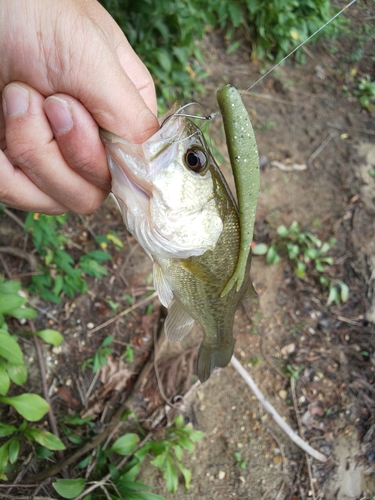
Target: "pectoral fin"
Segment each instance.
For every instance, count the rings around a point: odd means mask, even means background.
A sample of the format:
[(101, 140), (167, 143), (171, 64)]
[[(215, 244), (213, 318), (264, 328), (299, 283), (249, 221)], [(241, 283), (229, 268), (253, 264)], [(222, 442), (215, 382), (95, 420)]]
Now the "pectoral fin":
[(170, 285), (168, 281), (165, 277), (163, 272), (160, 266), (154, 261), (153, 268), (153, 273), (154, 287), (158, 294), (160, 302), (166, 307), (169, 306), (173, 298), (173, 293)]
[(172, 342), (177, 342), (182, 340), (191, 330), (193, 326), (195, 321), (187, 311), (176, 301), (172, 303), (172, 304), (168, 311), (168, 314), (164, 326), (165, 334), (168, 340)]
[(192, 274), (201, 281), (217, 285), (218, 281), (216, 277), (205, 267), (201, 264), (195, 260), (190, 258), (181, 262), (180, 265), (181, 267)]
[(249, 300), (254, 299), (258, 297), (258, 295), (251, 281), (250, 282), (248, 288), (246, 292), (243, 300)]

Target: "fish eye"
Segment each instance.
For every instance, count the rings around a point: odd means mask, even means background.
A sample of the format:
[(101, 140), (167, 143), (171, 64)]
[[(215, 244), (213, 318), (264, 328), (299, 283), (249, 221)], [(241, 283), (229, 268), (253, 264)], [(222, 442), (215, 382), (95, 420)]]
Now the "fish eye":
[(203, 171), (207, 163), (207, 158), (204, 152), (199, 149), (195, 148), (190, 148), (186, 151), (184, 160), (187, 167), (194, 172), (199, 173)]

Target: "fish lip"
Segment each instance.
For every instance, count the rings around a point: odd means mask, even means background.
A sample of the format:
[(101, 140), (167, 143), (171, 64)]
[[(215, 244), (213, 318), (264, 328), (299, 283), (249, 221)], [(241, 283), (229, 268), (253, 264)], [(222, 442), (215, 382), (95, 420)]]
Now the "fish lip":
[(119, 152), (117, 151), (116, 144), (117, 143), (123, 144), (133, 157), (134, 151), (139, 155), (142, 149), (142, 145), (133, 144), (124, 139), (109, 132), (101, 128), (100, 132), (100, 136), (106, 147), (109, 167), (113, 176), (116, 173), (112, 171), (113, 169), (112, 162), (113, 160), (122, 172), (135, 191), (139, 191), (150, 200), (151, 196), (151, 192), (152, 188), (150, 183), (144, 178), (137, 176), (124, 160), (120, 156)]

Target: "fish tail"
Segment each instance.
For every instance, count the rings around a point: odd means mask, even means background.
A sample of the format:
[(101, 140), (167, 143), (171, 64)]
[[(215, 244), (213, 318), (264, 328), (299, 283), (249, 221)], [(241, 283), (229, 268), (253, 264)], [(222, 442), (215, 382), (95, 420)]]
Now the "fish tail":
[(231, 359), (234, 349), (235, 341), (236, 340), (232, 339), (232, 344), (230, 345), (215, 346), (215, 347), (202, 343), (199, 350), (198, 357), (198, 377), (202, 383), (206, 381), (210, 376), (216, 367), (224, 367), (228, 365)]

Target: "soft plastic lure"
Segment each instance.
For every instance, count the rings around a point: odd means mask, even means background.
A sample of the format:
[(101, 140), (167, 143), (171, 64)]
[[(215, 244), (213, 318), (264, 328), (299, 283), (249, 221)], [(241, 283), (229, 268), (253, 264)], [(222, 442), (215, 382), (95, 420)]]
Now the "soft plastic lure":
[(235, 285), (238, 292), (244, 280), (252, 243), (254, 228), (256, 209), (260, 186), (259, 156), (253, 128), (247, 111), (237, 90), (230, 84), (218, 90), (217, 97), (223, 120), (227, 146), (234, 177), (239, 211), (240, 229), (240, 250), (236, 267), (234, 273), (225, 286), (221, 295), (225, 296)]

